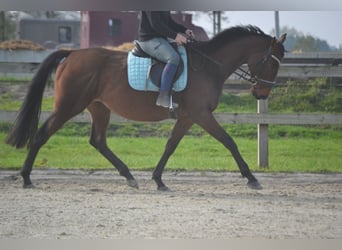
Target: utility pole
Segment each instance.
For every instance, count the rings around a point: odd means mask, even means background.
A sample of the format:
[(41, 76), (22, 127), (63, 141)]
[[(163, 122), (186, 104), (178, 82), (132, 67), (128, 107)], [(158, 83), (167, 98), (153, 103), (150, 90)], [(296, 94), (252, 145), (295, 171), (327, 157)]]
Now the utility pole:
[(220, 32), (221, 32), (221, 11), (213, 11), (213, 34), (215, 35)]
[(280, 31), (279, 16), (279, 11), (275, 11), (275, 28), (276, 38), (278, 39), (280, 36)]

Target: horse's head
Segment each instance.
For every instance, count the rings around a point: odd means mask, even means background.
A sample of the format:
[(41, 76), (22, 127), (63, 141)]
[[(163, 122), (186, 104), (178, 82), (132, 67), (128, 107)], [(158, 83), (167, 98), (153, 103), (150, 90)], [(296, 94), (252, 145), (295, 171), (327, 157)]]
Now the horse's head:
[(266, 99), (269, 95), (272, 88), (276, 85), (275, 81), (281, 61), (284, 56), (284, 48), (283, 44), (286, 38), (286, 34), (283, 34), (279, 40), (272, 38), (271, 44), (268, 50), (265, 52), (252, 55), (248, 60), (248, 66), (250, 71), (252, 84), (251, 89), (251, 93), (258, 99)]

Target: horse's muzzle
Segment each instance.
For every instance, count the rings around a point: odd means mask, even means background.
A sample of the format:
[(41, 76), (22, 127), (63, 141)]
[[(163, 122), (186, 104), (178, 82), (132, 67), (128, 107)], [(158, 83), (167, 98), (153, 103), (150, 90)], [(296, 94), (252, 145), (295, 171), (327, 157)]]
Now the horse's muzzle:
[(268, 98), (268, 95), (263, 94), (259, 94), (257, 93), (258, 91), (253, 90), (252, 93), (254, 97), (258, 100), (264, 100)]

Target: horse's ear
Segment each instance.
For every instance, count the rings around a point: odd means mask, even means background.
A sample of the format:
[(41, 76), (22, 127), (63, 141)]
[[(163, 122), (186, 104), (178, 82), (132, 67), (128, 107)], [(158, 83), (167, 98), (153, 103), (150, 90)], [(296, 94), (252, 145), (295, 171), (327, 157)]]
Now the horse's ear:
[(286, 39), (287, 34), (285, 32), (284, 35), (283, 33), (279, 39), (279, 42), (281, 43), (285, 43), (284, 42)]

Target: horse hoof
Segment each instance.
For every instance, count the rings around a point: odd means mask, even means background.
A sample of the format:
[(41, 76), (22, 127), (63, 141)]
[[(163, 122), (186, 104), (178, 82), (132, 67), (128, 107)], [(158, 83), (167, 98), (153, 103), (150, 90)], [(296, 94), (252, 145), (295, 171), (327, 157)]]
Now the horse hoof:
[(252, 180), (254, 181), (248, 181), (247, 186), (248, 184), (248, 187), (255, 190), (259, 190), (263, 189), (261, 185), (257, 180)]
[(137, 189), (139, 189), (139, 186), (136, 180), (132, 179), (131, 180), (127, 180), (127, 185), (130, 187)]
[(30, 184), (23, 184), (23, 188), (26, 189), (32, 189), (36, 188), (32, 183)]
[(166, 192), (170, 192), (171, 190), (166, 186), (161, 186), (156, 189), (159, 191)]

